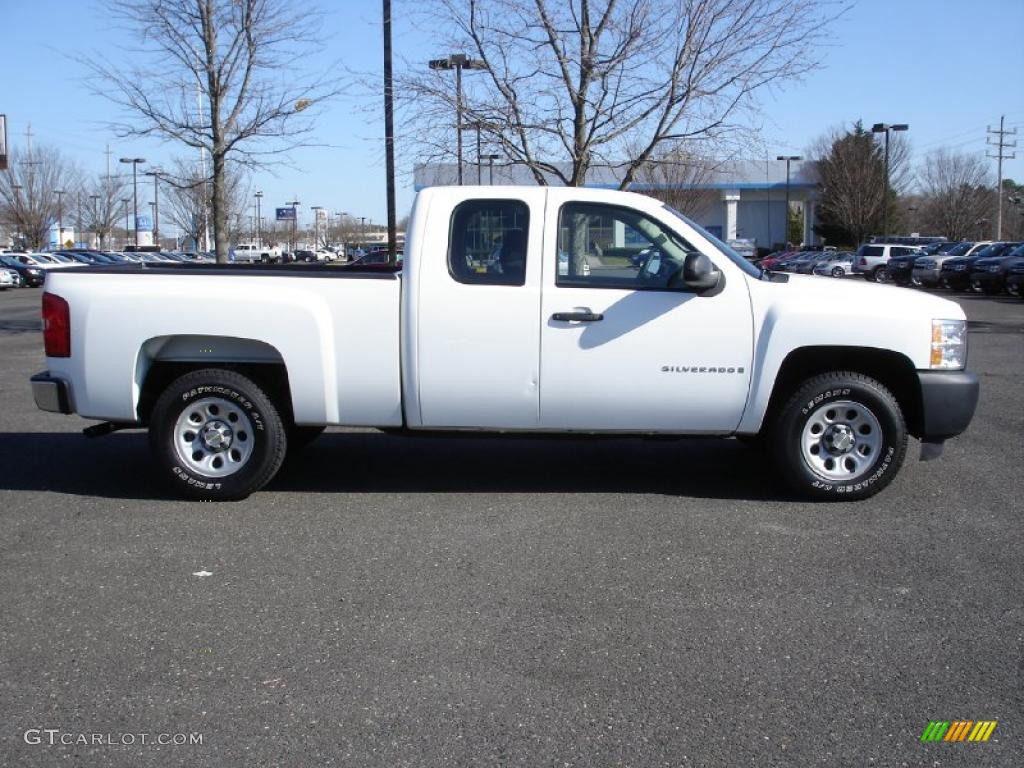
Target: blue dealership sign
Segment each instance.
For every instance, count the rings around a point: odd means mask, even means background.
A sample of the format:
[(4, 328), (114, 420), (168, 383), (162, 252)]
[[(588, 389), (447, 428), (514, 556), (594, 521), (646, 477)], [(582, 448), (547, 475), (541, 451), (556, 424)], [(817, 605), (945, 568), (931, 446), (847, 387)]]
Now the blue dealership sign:
[(141, 215), (141, 214), (135, 217), (135, 229), (140, 232), (145, 231), (153, 231), (153, 224), (151, 216), (147, 215)]
[(281, 221), (294, 221), (296, 217), (296, 210), (292, 207), (278, 207), (276, 210), (276, 220)]

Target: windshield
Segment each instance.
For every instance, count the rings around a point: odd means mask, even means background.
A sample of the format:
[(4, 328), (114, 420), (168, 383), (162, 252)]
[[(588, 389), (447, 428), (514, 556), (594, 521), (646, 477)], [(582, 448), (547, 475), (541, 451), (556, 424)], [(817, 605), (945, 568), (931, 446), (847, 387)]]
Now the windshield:
[(666, 204), (662, 206), (674, 216), (695, 229), (706, 238), (743, 271), (751, 277), (760, 278), (762, 274), (762, 270), (752, 264), (739, 253), (715, 236), (680, 212)]
[(956, 246), (947, 252), (951, 256), (961, 256), (965, 254), (974, 246), (974, 242), (964, 242)]

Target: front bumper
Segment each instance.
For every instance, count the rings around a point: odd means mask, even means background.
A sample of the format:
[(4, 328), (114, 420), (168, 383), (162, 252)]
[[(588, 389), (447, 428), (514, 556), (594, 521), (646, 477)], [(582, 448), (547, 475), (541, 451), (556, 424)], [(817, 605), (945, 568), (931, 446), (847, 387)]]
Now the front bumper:
[(909, 284), (911, 281), (913, 267), (908, 265), (909, 266), (892, 266), (888, 267), (888, 273), (891, 280), (895, 282)]
[(940, 443), (963, 432), (971, 422), (977, 405), (979, 394), (979, 383), (976, 375), (968, 371), (918, 371), (921, 395), (921, 432), (920, 439), (924, 442)]
[(966, 271), (943, 270), (940, 274), (940, 283), (954, 289), (961, 290), (966, 290), (970, 284), (970, 273)]
[(912, 278), (926, 285), (938, 285), (940, 278), (940, 270), (937, 268), (921, 268), (915, 267), (912, 271)]
[(33, 375), (30, 380), (34, 399), (37, 407), (41, 410), (65, 414), (70, 414), (74, 412), (71, 406), (70, 386), (65, 380), (51, 376), (48, 371)]
[(1002, 289), (1005, 283), (1005, 275), (1001, 272), (978, 271), (971, 273), (970, 279), (971, 287), (983, 290), (987, 289), (989, 290)]

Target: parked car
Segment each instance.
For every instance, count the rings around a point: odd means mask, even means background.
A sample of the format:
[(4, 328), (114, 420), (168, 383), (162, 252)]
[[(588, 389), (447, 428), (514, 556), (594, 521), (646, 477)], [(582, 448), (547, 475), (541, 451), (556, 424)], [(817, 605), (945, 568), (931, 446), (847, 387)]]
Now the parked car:
[[(351, 268), (361, 267), (380, 268), (389, 268), (388, 252), (386, 251), (379, 251), (367, 254), (360, 258), (345, 265)], [(396, 253), (397, 265), (400, 269), (404, 259), (404, 253), (400, 251)]]
[(775, 271), (788, 272), (796, 272), (802, 264), (813, 264), (814, 261), (819, 258), (821, 254), (817, 252), (796, 252), (788, 258), (777, 263), (775, 267)]
[[(758, 437), (777, 476), (795, 492), (816, 500), (856, 500), (873, 496), (895, 477), (907, 454), (909, 434), (922, 440), (922, 458), (936, 458), (944, 442), (969, 426), (978, 400), (978, 378), (966, 369), (968, 338), (965, 314), (959, 304), (935, 296), (849, 281), (828, 281), (765, 273), (681, 214), (642, 194), (598, 189), (530, 186), (501, 188), (501, 198), (485, 187), (431, 187), (420, 191), (413, 206), (408, 270), (401, 278), (387, 270), (299, 268), (245, 271), (219, 265), (197, 265), (187, 270), (134, 267), (67, 270), (50, 274), (42, 302), (47, 370), (31, 378), (38, 408), (106, 421), (89, 429), (93, 435), (128, 426), (148, 428), (155, 473), (188, 498), (211, 501), (243, 498), (273, 480), (289, 448), (330, 425), (375, 427), (401, 434), (486, 432), (588, 435), (689, 435)], [(556, 250), (542, 233), (564, 231), (587, 219), (660, 249), (642, 268), (625, 267), (559, 275)], [(501, 271), (480, 273), (472, 266), (479, 242), (502, 240)], [(592, 225), (581, 246), (586, 253), (601, 229)]]
[(950, 249), (943, 252), (926, 253), (915, 260), (911, 276), (911, 284), (920, 286), (933, 287), (940, 285), (940, 271), (943, 264), (950, 259), (968, 256), (973, 252), (989, 244), (989, 241), (981, 241), (977, 242), (965, 241), (956, 244)]
[(20, 286), (20, 278), (18, 274), (14, 269), (6, 268), (0, 268), (0, 290), (6, 290), (9, 288), (15, 288)]
[(969, 278), (970, 288), (974, 291), (992, 295), (1003, 293), (1006, 285), (1007, 272), (1010, 264), (1018, 264), (1024, 254), (1024, 244), (1018, 242), (998, 255), (977, 259), (972, 265)]
[(837, 278), (844, 277), (852, 273), (854, 256), (853, 252), (845, 251), (830, 253), (816, 263), (812, 271), (813, 274), (829, 276)]
[(777, 270), (777, 265), (781, 262), (793, 256), (797, 252), (789, 251), (784, 251), (771, 254), (758, 262), (757, 266), (763, 269), (773, 271)]
[(1007, 269), (1006, 284), (1006, 291), (1011, 295), (1024, 298), (1024, 258), (1009, 265)]
[(897, 285), (908, 286), (912, 283), (912, 273), (916, 259), (923, 255), (923, 251), (918, 248), (914, 248), (908, 253), (904, 253), (891, 257), (886, 265), (886, 278)]
[(916, 246), (884, 243), (870, 243), (861, 245), (857, 252), (853, 265), (853, 272), (862, 275), (867, 279), (876, 282), (884, 282), (888, 279), (887, 264), (892, 257), (914, 254), (919, 255)]
[(942, 265), (940, 272), (940, 285), (954, 290), (965, 291), (970, 288), (971, 271), (975, 262), (983, 258), (994, 258), (1015, 247), (1017, 243), (1002, 241), (993, 243), (981, 249), (973, 251), (969, 256), (948, 259)]
[(316, 252), (306, 249), (298, 249), (293, 252), (294, 260), (297, 262), (313, 263), (318, 261)]
[(60, 269), (65, 268), (69, 265), (53, 257), (53, 254), (35, 253), (18, 253), (11, 255), (19, 264), (43, 270)]
[(46, 270), (40, 267), (26, 265), (20, 262), (10, 254), (0, 254), (0, 268), (14, 270), (19, 276), (21, 284), (28, 287), (36, 287), (40, 286), (44, 283)]

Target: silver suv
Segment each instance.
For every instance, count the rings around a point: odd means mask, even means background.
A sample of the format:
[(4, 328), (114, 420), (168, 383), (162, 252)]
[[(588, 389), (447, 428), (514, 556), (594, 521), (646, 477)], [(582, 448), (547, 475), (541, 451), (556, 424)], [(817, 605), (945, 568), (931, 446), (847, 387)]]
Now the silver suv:
[(861, 274), (870, 281), (883, 282), (887, 279), (886, 265), (891, 257), (917, 254), (921, 252), (919, 248), (905, 245), (872, 243), (861, 245), (856, 254), (853, 261), (853, 273)]

